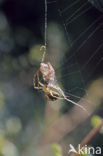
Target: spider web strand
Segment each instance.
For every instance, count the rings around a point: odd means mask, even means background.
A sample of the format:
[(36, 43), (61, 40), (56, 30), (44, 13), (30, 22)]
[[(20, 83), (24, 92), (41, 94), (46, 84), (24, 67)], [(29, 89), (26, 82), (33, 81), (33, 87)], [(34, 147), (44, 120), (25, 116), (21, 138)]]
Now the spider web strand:
[(101, 16), (98, 18), (93, 22), (80, 34), (72, 43), (72, 46), (75, 42), (76, 44), (76, 40), (77, 42), (80, 38), (81, 37), (91, 28), (92, 28), (92, 26), (96, 24), (103, 16)]
[(83, 70), (88, 64), (91, 60), (102, 47), (103, 46), (103, 42), (102, 40), (102, 44), (100, 44), (98, 48), (97, 48), (93, 54), (86, 63), (82, 68), (81, 70)]
[(93, 7), (91, 6), (85, 9), (78, 15), (69, 21), (68, 21), (66, 25), (69, 25), (70, 24), (79, 17), (88, 11)]
[(45, 45), (45, 49), (42, 57), (42, 61), (43, 63), (45, 58), (47, 47), (47, 0), (45, 0), (45, 23), (44, 34), (44, 38), (45, 44), (44, 42)]
[(78, 53), (78, 52), (86, 43), (95, 33), (103, 24), (101, 24), (95, 28), (90, 34), (82, 43), (76, 50), (74, 54), (69, 57), (69, 59), (67, 59), (61, 66), (60, 65), (58, 69), (61, 68), (63, 68), (63, 64), (68, 62), (72, 57), (74, 57), (75, 54)]
[(76, 4), (81, 0), (78, 0), (72, 3), (72, 4), (65, 8), (66, 9), (61, 10), (61, 13), (64, 13), (65, 12)]
[(80, 11), (83, 7), (87, 5), (88, 3), (87, 2), (82, 5), (81, 4), (81, 8), (80, 6), (69, 18), (65, 21), (67, 22)]

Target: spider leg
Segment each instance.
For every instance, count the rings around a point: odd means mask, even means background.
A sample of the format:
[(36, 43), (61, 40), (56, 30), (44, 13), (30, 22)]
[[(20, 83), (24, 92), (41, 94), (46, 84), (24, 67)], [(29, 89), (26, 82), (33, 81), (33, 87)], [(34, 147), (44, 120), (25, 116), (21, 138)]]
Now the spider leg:
[(38, 70), (37, 73), (37, 77), (38, 85), (37, 83), (38, 88), (43, 89), (44, 85), (40, 82), (39, 75), (40, 70)]
[(46, 98), (51, 101), (54, 101), (58, 99), (59, 100), (60, 99), (64, 99), (59, 95), (61, 94), (56, 93), (58, 92), (52, 91), (48, 88), (45, 86), (43, 86), (43, 90), (45, 93)]
[(44, 84), (43, 87), (44, 88), (42, 88), (45, 93), (49, 93), (50, 92)]
[(37, 74), (37, 87), (39, 88), (43, 88), (41, 87), (40, 87), (40, 83), (41, 85), (39, 78), (39, 74), (40, 70), (38, 70), (36, 74)]
[[(40, 83), (39, 78), (39, 69), (35, 75), (34, 73), (33, 80), (33, 85), (34, 89), (38, 89), (39, 90), (43, 88), (41, 86), (40, 88), (39, 81)], [(36, 76), (37, 78), (37, 86), (36, 83)]]
[(34, 73), (33, 78), (33, 87), (36, 88), (37, 88), (35, 85), (35, 79), (36, 75)]
[[(42, 90), (44, 85), (40, 82), (39, 75), (40, 70), (39, 69), (35, 75), (34, 73), (33, 80), (33, 85), (34, 89), (41, 90)], [(36, 76), (37, 78), (37, 86), (36, 83)]]

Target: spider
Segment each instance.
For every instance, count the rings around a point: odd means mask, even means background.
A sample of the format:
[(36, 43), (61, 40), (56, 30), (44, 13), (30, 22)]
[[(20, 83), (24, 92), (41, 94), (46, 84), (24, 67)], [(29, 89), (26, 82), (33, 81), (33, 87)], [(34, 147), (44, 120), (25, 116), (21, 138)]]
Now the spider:
[[(46, 97), (47, 97), (47, 99), (51, 101), (55, 101), (60, 99), (64, 99), (69, 102), (75, 105), (76, 105), (81, 108), (88, 113), (86, 109), (82, 106), (75, 102), (71, 100), (65, 95), (63, 91), (59, 86), (57, 83), (56, 77), (55, 75), (55, 71), (51, 64), (49, 63), (51, 62), (44, 63), (43, 61), (41, 64), (40, 62), (40, 67), (39, 69), (33, 77), (33, 85), (34, 89), (39, 90), (44, 92)], [(45, 48), (45, 46), (41, 47), (44, 48)]]
[[(33, 85), (34, 89), (40, 90), (44, 92), (46, 97), (47, 97), (48, 100), (53, 101), (57, 100), (62, 98), (62, 95), (59, 91), (57, 86), (53, 84), (55, 79), (55, 72), (52, 66), (49, 62), (45, 63), (42, 63), (41, 62), (40, 67), (36, 74), (34, 74), (33, 79)], [(40, 78), (42, 79), (40, 82)], [(41, 82), (42, 80), (43, 82), (43, 83)]]

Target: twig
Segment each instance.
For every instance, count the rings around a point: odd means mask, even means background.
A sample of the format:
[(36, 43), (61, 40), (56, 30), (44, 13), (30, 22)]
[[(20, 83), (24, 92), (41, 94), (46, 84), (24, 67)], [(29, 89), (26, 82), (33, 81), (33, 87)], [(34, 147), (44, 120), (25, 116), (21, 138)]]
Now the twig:
[[(81, 144), (81, 148), (85, 146), (86, 145), (88, 145), (90, 141), (94, 138), (97, 133), (99, 132), (103, 125), (103, 119), (100, 124), (95, 128), (92, 129), (89, 133), (84, 139), (81, 143), (80, 146)], [(77, 156), (80, 155), (76, 153), (74, 154), (73, 152), (72, 156)], [(78, 147), (77, 150), (78, 152)]]

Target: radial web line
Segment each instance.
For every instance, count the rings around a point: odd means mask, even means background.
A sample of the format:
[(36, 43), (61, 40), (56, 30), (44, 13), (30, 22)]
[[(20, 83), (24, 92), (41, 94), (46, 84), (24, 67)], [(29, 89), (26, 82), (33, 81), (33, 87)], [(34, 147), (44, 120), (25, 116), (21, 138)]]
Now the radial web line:
[(60, 79), (60, 78), (64, 78), (68, 76), (72, 75), (76, 73), (81, 73), (81, 71), (79, 69), (78, 71), (74, 71), (70, 73), (67, 73), (62, 76), (57, 77)]
[[(77, 49), (75, 52), (77, 53), (84, 44), (91, 38), (94, 34), (101, 26), (101, 24), (95, 28), (93, 32), (92, 30), (92, 34), (91, 32), (90, 35), (86, 38), (88, 39), (85, 39), (82, 43)], [(74, 55), (74, 54), (68, 59), (69, 61)]]
[[(70, 70), (74, 65), (77, 65), (77, 63), (74, 63), (68, 66), (67, 67), (66, 69)], [(54, 70), (57, 72), (59, 71), (57, 70), (61, 70), (61, 68), (57, 67), (59, 68)]]
[(82, 90), (85, 94), (86, 92), (86, 90), (82, 88), (78, 87), (75, 87), (69, 90), (71, 93), (71, 91), (75, 91), (77, 89)]
[(69, 18), (65, 21), (67, 22), (74, 16), (85, 6), (89, 3), (87, 2), (82, 5), (81, 4), (81, 8), (80, 6)]
[(76, 54), (84, 44), (91, 38), (94, 34), (102, 25), (102, 23), (94, 29), (95, 30), (91, 32), (93, 33), (89, 33), (91, 34), (87, 37), (87, 40), (86, 38), (78, 48), (76, 51)]
[[(101, 15), (100, 17), (95, 20), (95, 21), (91, 23), (92, 24), (88, 26), (77, 38), (78, 39), (76, 39), (71, 43), (72, 45), (73, 46), (75, 42), (79, 40), (79, 38), (83, 36), (90, 28), (92, 28), (93, 25), (101, 19), (102, 19), (103, 16)], [(60, 66), (55, 70), (58, 70), (62, 68), (59, 68)], [(73, 56), (74, 56), (74, 55), (73, 54)]]
[(65, 61), (67, 62), (65, 62), (60, 66), (58, 67), (61, 68), (62, 67), (63, 69), (63, 64), (68, 62), (80, 49), (80, 47), (81, 49), (84, 44), (85, 46), (85, 44), (94, 34), (101, 26), (103, 24), (101, 24), (95, 28), (90, 34), (82, 43), (77, 49), (76, 48), (75, 54), (74, 54), (69, 57), (70, 58)]
[(71, 42), (69, 38), (69, 34), (67, 30), (65, 22), (62, 17), (62, 14), (60, 9), (58, 9), (59, 14), (63, 22), (63, 25), (66, 33), (67, 39), (70, 45), (71, 46), (72, 46), (70, 42)]
[(71, 93), (67, 91), (69, 90), (63, 89), (66, 95), (66, 96), (71, 97), (69, 96), (74, 97), (78, 99), (81, 99), (81, 97), (76, 95), (74, 95)]
[(80, 15), (78, 15), (69, 21), (68, 21), (66, 25), (68, 25), (78, 18), (79, 17), (88, 11), (93, 7), (91, 6), (85, 9), (80, 13), (78, 14)]
[[(67, 95), (69, 99), (70, 96), (76, 98), (80, 100), (81, 98), (81, 97), (68, 92), (63, 89), (66, 94), (66, 97)], [(82, 97), (82, 101), (83, 100), (89, 103), (90, 103), (90, 101), (85, 99), (85, 98)], [(84, 91), (85, 91), (85, 90), (84, 89)]]
[(81, 0), (78, 0), (74, 2), (64, 9), (60, 11), (62, 12), (60, 13), (64, 13), (65, 12), (76, 4)]
[(77, 42), (80, 38), (81, 37), (91, 28), (92, 28), (92, 26), (98, 22), (103, 16), (98, 17), (93, 23), (92, 23), (81, 33), (80, 34), (72, 43), (72, 46), (75, 42), (76, 44), (76, 40)]
[(92, 70), (91, 74), (87, 77), (89, 78), (91, 75), (92, 73), (93, 75), (93, 73), (97, 67), (101, 62), (102, 60), (103, 62), (103, 56), (95, 66), (94, 70)]
[(99, 46), (95, 51), (93, 54), (86, 63), (81, 69), (82, 70), (86, 67), (91, 60), (102, 47), (103, 45), (103, 40), (102, 42)]
[(75, 91), (77, 89), (82, 90), (82, 92), (83, 92), (87, 95), (86, 91), (87, 93), (86, 89), (84, 89), (80, 87), (77, 87), (77, 86), (69, 90), (69, 93), (71, 93), (71, 91)]

